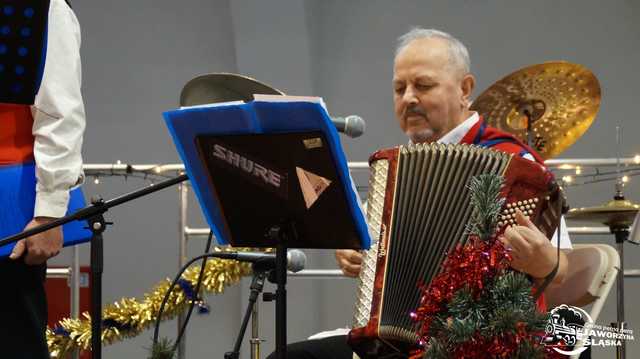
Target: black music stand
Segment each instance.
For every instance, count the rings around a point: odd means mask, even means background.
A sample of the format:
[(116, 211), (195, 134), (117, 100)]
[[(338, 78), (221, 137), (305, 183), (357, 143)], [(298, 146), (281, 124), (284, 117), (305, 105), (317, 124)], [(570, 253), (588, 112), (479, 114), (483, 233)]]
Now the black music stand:
[(347, 163), (336, 132), (321, 102), (284, 98), (278, 101), (255, 101), (250, 103), (188, 108), (165, 113), (165, 119), (175, 142), (206, 218), (219, 243), (245, 247), (276, 247), (276, 354), (278, 358), (286, 358), (286, 248), (350, 248), (357, 249), (370, 247), (370, 240), (363, 213), (348, 172)]

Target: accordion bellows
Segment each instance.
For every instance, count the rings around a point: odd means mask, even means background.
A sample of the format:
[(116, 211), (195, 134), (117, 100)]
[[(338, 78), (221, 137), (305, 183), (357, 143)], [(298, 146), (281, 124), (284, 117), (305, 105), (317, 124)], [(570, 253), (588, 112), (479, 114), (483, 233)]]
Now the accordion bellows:
[(360, 276), (353, 327), (349, 335), (349, 342), (361, 358), (406, 354), (417, 346), (416, 324), (409, 315), (418, 307), (420, 298), (419, 283), (428, 284), (439, 272), (446, 253), (458, 245), (464, 244), (467, 237), (465, 231), (473, 210), (470, 204), (468, 184), (472, 177), (482, 174), (495, 174), (503, 176), (505, 180), (502, 192), (508, 205), (503, 213), (500, 225), (505, 226), (512, 221), (515, 207), (521, 208), (550, 239), (560, 218), (559, 202), (564, 200), (551, 174), (542, 166), (534, 162), (506, 153), (468, 145), (417, 144), (378, 151), (371, 156), (367, 218), (373, 242), (370, 250), (365, 255)]

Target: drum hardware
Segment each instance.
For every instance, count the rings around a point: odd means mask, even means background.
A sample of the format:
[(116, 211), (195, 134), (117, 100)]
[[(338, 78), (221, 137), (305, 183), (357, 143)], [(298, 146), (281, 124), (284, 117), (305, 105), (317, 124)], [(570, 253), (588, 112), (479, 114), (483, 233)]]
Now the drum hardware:
[[(633, 203), (625, 198), (622, 190), (624, 185), (621, 174), (620, 163), (621, 132), (620, 127), (616, 127), (617, 147), (618, 151), (617, 158), (618, 160), (616, 190), (613, 200), (603, 205), (592, 207), (572, 209), (567, 213), (566, 218), (579, 221), (596, 222), (604, 224), (610, 228), (611, 233), (615, 235), (616, 244), (620, 259), (620, 266), (617, 276), (617, 323), (611, 324), (620, 330), (625, 329), (624, 314), (624, 243), (628, 241), (630, 232), (629, 230), (634, 221), (634, 219), (640, 210), (640, 205)], [(625, 358), (626, 353), (626, 344), (623, 339), (621, 346), (616, 347), (616, 359)], [(634, 240), (630, 243), (638, 244)]]
[(283, 92), (250, 77), (231, 73), (212, 73), (198, 76), (189, 81), (183, 88), (180, 95), (180, 106), (193, 106), (205, 104), (235, 101), (242, 101), (246, 102), (253, 101), (253, 94), (278, 95), (284, 95)]

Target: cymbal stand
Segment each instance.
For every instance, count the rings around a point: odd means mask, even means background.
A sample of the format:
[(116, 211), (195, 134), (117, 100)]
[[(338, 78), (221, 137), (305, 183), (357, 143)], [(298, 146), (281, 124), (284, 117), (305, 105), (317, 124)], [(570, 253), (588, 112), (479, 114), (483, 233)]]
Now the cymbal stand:
[[(620, 267), (617, 274), (617, 290), (616, 294), (617, 304), (617, 323), (612, 323), (612, 326), (617, 327), (620, 334), (625, 328), (625, 324), (624, 319), (625, 315), (624, 306), (624, 244), (629, 236), (629, 227), (620, 225), (615, 223), (609, 223), (610, 229), (615, 236), (617, 249), (620, 259)], [(617, 175), (615, 200), (624, 200), (623, 189), (624, 184), (621, 177), (620, 159), (621, 143), (622, 142), (620, 126), (616, 126), (617, 157)], [(616, 347), (616, 359), (625, 359), (626, 355), (626, 342), (623, 338), (621, 345)]]
[[(616, 296), (617, 302), (617, 322), (611, 324), (618, 329), (619, 333), (626, 329), (624, 305), (624, 244), (627, 240), (629, 236), (629, 228), (624, 226), (619, 226), (611, 225), (610, 227), (611, 233), (615, 234), (617, 250), (620, 258), (620, 267), (617, 274), (617, 291)], [(623, 338), (620, 346), (616, 346), (616, 359), (624, 359), (626, 355), (626, 342)], [(623, 195), (621, 198), (624, 199)]]

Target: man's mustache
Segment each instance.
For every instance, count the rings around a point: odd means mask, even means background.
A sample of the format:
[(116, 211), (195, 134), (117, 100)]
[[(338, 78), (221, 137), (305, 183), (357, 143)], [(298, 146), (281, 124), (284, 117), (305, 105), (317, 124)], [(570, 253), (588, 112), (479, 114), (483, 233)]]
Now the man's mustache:
[(405, 113), (405, 117), (416, 115), (418, 115), (426, 117), (427, 115), (426, 111), (422, 108), (420, 106), (414, 105), (406, 108)]

